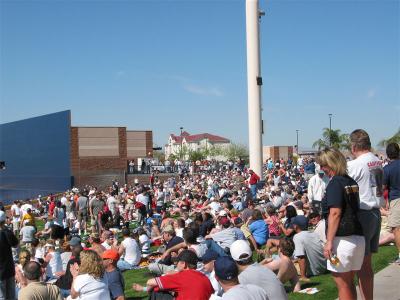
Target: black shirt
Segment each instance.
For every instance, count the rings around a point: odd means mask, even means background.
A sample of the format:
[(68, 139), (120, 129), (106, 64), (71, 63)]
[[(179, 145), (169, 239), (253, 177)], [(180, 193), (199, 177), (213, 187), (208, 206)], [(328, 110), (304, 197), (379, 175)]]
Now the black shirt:
[[(180, 237), (176, 236), (174, 236), (168, 243), (167, 241), (166, 248), (167, 250), (175, 246), (176, 245), (181, 243), (185, 241)], [(160, 263), (167, 265), (171, 265), (172, 263), (171, 257), (169, 254), (164, 260), (159, 262)]]
[[(356, 181), (350, 177), (346, 175), (347, 176), (336, 176), (332, 177), (326, 189), (326, 192), (321, 204), (322, 209), (322, 213), (325, 219), (328, 220), (329, 214), (329, 208), (342, 208), (341, 217), (341, 224), (339, 225), (338, 232), (343, 224), (344, 223), (351, 224), (353, 228), (353, 234), (362, 234), (361, 226), (356, 215), (359, 210), (360, 202), (358, 190), (358, 186)], [(326, 229), (328, 226), (328, 221), (326, 223)]]
[(80, 262), (79, 258), (71, 258), (68, 262), (66, 267), (66, 271), (64, 275), (63, 275), (58, 279), (57, 280), (55, 284), (61, 289), (65, 289), (67, 290), (71, 289), (73, 279), (72, 275), (70, 271), (70, 266), (75, 264), (76, 263), (80, 264)]
[(11, 248), (18, 246), (18, 240), (14, 234), (8, 228), (4, 227), (4, 228), (0, 229), (0, 280), (4, 280), (15, 276), (15, 267), (13, 259), (12, 252)]

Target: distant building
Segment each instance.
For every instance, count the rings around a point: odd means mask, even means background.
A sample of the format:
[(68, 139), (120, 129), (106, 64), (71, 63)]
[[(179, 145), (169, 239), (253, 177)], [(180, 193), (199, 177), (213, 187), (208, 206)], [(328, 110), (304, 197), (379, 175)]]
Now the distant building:
[(264, 163), (267, 159), (271, 158), (274, 162), (275, 161), (282, 158), (287, 161), (289, 158), (293, 159), (293, 146), (263, 146), (263, 159)]
[[(181, 135), (177, 135), (171, 134), (168, 139), (168, 144), (165, 145), (165, 158), (168, 159), (172, 154), (179, 155), (181, 147), (190, 151), (196, 151), (202, 149), (206, 149), (212, 147), (218, 147), (222, 148), (230, 146), (230, 140), (226, 138), (219, 136), (207, 133), (196, 134), (192, 135), (185, 131)], [(223, 156), (218, 158), (223, 159)]]
[(77, 127), (71, 126), (71, 112), (69, 110), (4, 124), (0, 124), (0, 161), (7, 167), (0, 170), (0, 201), (8, 203), (13, 200), (29, 198), (65, 191), (73, 185), (80, 187), (87, 184), (102, 187), (109, 185), (112, 180), (116, 179), (121, 183), (125, 181), (125, 175), (128, 169), (128, 162), (133, 160), (137, 169), (140, 159), (153, 157), (153, 135), (151, 130), (132, 131), (124, 127)]

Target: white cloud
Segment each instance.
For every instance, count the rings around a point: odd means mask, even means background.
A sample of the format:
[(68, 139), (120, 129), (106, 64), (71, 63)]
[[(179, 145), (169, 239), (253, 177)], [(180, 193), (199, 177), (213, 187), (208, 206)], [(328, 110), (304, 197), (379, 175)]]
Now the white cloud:
[(185, 90), (193, 94), (201, 95), (206, 96), (212, 96), (221, 97), (225, 94), (218, 88), (214, 87), (208, 88), (210, 87), (202, 87), (195, 85), (189, 84), (185, 84), (183, 87)]

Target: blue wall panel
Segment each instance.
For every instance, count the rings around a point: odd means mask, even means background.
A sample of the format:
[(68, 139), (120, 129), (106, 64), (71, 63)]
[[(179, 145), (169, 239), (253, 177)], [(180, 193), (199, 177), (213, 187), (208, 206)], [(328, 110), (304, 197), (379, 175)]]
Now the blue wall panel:
[(60, 112), (0, 125), (0, 161), (5, 161), (6, 166), (6, 170), (0, 170), (0, 200), (6, 203), (16, 199), (30, 198), (45, 194), (63, 191), (70, 188), (71, 180), (70, 147), (70, 110)]

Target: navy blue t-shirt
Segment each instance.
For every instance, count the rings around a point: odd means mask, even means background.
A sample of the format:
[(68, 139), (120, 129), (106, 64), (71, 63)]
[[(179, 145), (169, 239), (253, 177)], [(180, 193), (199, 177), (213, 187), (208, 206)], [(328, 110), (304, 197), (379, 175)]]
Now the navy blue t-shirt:
[(119, 269), (115, 269), (114, 271), (110, 272), (105, 272), (104, 275), (105, 281), (107, 284), (110, 291), (110, 295), (113, 300), (119, 297), (120, 296), (124, 296), (124, 287), (125, 289), (124, 279)]
[(400, 159), (398, 159), (391, 162), (386, 166), (384, 168), (384, 177), (383, 184), (388, 187), (389, 193), (389, 201), (399, 198), (400, 198)]
[[(321, 204), (322, 212), (325, 219), (328, 220), (330, 208), (342, 208), (342, 218), (346, 215), (346, 211), (351, 210), (351, 213), (354, 217), (352, 219), (354, 227), (354, 234), (362, 234), (361, 225), (356, 217), (356, 215), (359, 209), (360, 202), (358, 192), (358, 186), (356, 181), (350, 177), (346, 175), (347, 176), (333, 176), (330, 181), (326, 189), (326, 192)], [(346, 187), (354, 187), (355, 189), (354, 193), (349, 194), (346, 197)], [(326, 229), (328, 226), (328, 221), (326, 221)]]

